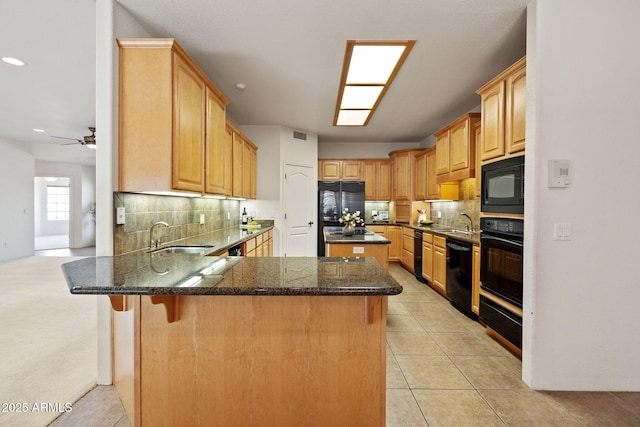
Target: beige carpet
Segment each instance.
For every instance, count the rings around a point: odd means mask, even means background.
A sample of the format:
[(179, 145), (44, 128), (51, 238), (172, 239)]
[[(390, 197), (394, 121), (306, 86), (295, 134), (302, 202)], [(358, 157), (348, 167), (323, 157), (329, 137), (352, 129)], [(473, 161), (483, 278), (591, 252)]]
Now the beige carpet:
[[(46, 426), (65, 409), (65, 404), (72, 404), (93, 387), (96, 381), (96, 296), (70, 295), (60, 268), (60, 264), (77, 259), (72, 257), (31, 257), (18, 260), (0, 263), (0, 405), (0, 426)], [(19, 409), (27, 412), (15, 412)]]

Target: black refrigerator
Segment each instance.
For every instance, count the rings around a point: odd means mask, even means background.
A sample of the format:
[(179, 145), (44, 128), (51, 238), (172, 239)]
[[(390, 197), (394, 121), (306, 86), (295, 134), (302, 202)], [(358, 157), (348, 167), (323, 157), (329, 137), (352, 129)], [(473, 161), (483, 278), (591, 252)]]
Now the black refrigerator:
[(365, 191), (364, 182), (358, 181), (318, 181), (318, 257), (325, 256), (323, 230), (324, 226), (340, 226), (339, 220), (345, 208), (349, 209), (349, 212), (354, 213), (357, 211), (361, 211), (361, 218), (364, 219), (364, 195)]

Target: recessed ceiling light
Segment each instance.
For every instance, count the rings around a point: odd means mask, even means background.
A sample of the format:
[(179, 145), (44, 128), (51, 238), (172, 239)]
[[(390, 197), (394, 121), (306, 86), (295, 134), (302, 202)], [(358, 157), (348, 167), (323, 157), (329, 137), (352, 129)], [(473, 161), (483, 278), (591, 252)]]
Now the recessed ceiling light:
[(235, 85), (236, 89), (241, 90), (247, 89), (246, 88), (245, 84), (241, 83), (238, 83)]
[(416, 41), (410, 40), (364, 41), (348, 40), (346, 49), (334, 119), (334, 126), (366, 126), (372, 115), (410, 52)]
[(39, 133), (44, 133), (45, 131), (45, 130), (37, 128), (34, 128), (33, 131)]
[(17, 66), (23, 66), (27, 64), (23, 61), (17, 58), (11, 57), (2, 57), (2, 61), (3, 61), (6, 63)]

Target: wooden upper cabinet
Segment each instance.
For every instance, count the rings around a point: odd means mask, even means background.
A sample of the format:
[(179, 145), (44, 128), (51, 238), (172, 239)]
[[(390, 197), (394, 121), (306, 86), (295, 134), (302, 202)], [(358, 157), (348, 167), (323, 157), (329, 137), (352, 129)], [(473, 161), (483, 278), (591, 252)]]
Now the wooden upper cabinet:
[(436, 138), (436, 174), (441, 175), (449, 173), (450, 169), (450, 162), (449, 158), (450, 150), (450, 130), (447, 128), (444, 129), (435, 134)]
[(319, 180), (341, 180), (341, 160), (319, 160), (319, 165), (318, 169), (319, 173)]
[(204, 192), (204, 155), (205, 119), (205, 85), (203, 81), (193, 68), (188, 65), (180, 56), (174, 54), (174, 122), (172, 184), (173, 189), (198, 192)]
[(471, 132), (472, 127), (480, 120), (480, 113), (468, 113), (439, 131), (436, 135), (436, 170), (438, 183), (455, 181), (459, 181), (463, 179), (475, 177), (476, 161), (475, 163), (476, 150), (475, 133)]
[(232, 138), (227, 129), (226, 125), (225, 108), (220, 102), (218, 97), (208, 88), (206, 88), (206, 115), (205, 158), (205, 192), (207, 193), (231, 196), (232, 188), (231, 176), (232, 172)]
[[(118, 163), (119, 191), (128, 192), (163, 191), (183, 191), (201, 194), (205, 192), (205, 154), (207, 150), (208, 125), (221, 126), (219, 122), (209, 121), (207, 96), (214, 98), (223, 114), (228, 101), (174, 39), (118, 39), (119, 51), (119, 158)], [(212, 138), (225, 139), (218, 127), (210, 134)]]
[(365, 184), (365, 200), (370, 201), (391, 201), (391, 161), (387, 159), (366, 159), (361, 161), (362, 165), (363, 180)]
[(481, 93), (481, 105), (482, 113), (481, 126), (483, 130), (483, 135), (481, 147), (481, 160), (488, 160), (505, 155), (504, 140), (504, 104), (505, 82), (501, 80), (488, 87)]
[[(475, 194), (477, 198), (481, 196), (481, 163), (482, 165), (481, 157), (481, 153), (479, 148), (476, 153), (476, 159), (475, 157), (476, 167), (476, 175), (475, 182), (476, 190)], [(472, 131), (475, 135), (476, 147), (479, 147), (482, 143), (482, 131), (481, 122), (477, 122), (473, 127)]]
[(358, 181), (362, 180), (362, 174), (361, 170), (362, 166), (362, 162), (359, 160), (341, 160), (342, 167), (341, 165), (342, 171), (342, 180), (353, 180)]
[(506, 95), (505, 140), (507, 145), (506, 149), (509, 154), (518, 153), (525, 150), (526, 130), (526, 65), (523, 60), (510, 74), (506, 80)]
[(363, 165), (361, 160), (356, 159), (344, 160), (333, 159), (329, 160), (318, 160), (318, 180), (347, 180), (360, 181), (364, 180)]
[(245, 135), (229, 122), (227, 122), (227, 130), (231, 133), (232, 145), (232, 196), (242, 198), (251, 199), (255, 199), (257, 195), (257, 148)]
[(525, 56), (479, 89), (477, 93), (481, 96), (482, 120), (482, 129), (481, 160), (485, 161), (520, 152), (525, 149), (526, 93), (526, 58)]
[(423, 151), (415, 154), (414, 161), (414, 200), (424, 200), (428, 198), (427, 195), (427, 150)]
[(437, 182), (436, 173), (436, 155), (437, 149), (436, 147), (426, 150), (425, 155), (427, 175), (426, 190), (426, 199), (435, 200), (440, 199), (440, 195), (439, 186)]
[(392, 172), (393, 190), (393, 199), (397, 201), (410, 201), (413, 195), (412, 190), (412, 154), (412, 150), (400, 150), (391, 153), (391, 157), (393, 166)]
[(377, 166), (377, 200), (386, 201), (392, 200), (392, 181), (391, 161), (388, 159), (378, 161)]

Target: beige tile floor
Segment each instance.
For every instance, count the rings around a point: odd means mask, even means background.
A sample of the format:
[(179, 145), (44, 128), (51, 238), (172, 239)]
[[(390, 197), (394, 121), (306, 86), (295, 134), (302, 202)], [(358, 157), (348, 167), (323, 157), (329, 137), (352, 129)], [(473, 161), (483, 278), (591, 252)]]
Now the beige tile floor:
[[(640, 393), (585, 392), (541, 392), (530, 390), (521, 380), (521, 364), (519, 360), (488, 336), (482, 326), (461, 314), (442, 297), (426, 285), (419, 282), (408, 272), (396, 265), (392, 265), (389, 272), (405, 287), (402, 294), (390, 297), (387, 329), (387, 427), (430, 426), (563, 426), (640, 426)], [(129, 426), (121, 404), (113, 387), (98, 386), (73, 406), (74, 410), (59, 417), (51, 426), (57, 427), (78, 426)]]

